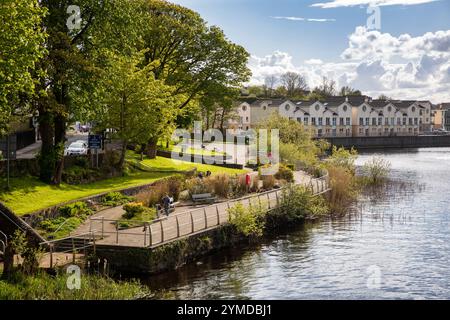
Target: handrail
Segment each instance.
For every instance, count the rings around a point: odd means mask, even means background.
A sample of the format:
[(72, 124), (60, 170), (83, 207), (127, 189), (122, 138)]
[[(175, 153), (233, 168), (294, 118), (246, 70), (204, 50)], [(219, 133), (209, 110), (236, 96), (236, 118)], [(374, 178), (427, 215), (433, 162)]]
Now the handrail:
[(0, 253), (3, 253), (3, 255), (6, 251), (6, 245), (4, 241), (2, 240), (0, 240), (0, 246), (1, 244), (3, 248), (4, 249), (0, 250)]
[(90, 235), (98, 231), (96, 230), (94, 230), (92, 231), (80, 234), (78, 234), (66, 237), (59, 239), (50, 240), (46, 241), (40, 243), (40, 245), (47, 244), (47, 245), (62, 241), (67, 240), (74, 238), (80, 238), (83, 236)]
[(7, 235), (0, 230), (0, 235), (2, 235), (4, 237), (5, 241), (4, 242), (6, 247), (8, 243), (8, 239)]

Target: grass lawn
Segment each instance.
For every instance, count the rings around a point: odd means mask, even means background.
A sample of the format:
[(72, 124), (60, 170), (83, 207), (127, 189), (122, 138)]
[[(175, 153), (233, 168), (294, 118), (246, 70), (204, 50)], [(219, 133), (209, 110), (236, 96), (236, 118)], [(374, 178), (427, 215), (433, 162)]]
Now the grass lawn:
[(146, 184), (151, 183), (162, 178), (170, 176), (170, 173), (136, 172), (126, 176), (113, 178), (83, 185), (74, 185), (62, 184), (58, 186), (49, 185), (39, 181), (38, 178), (32, 177), (11, 178), (11, 191), (0, 191), (0, 200), (13, 210), (16, 214), (21, 215), (32, 212), (65, 202), (99, 194), (104, 192), (113, 191)]
[(213, 165), (210, 165), (188, 162), (160, 157), (156, 157), (156, 159), (145, 159), (141, 162), (138, 154), (137, 156), (133, 156), (133, 158), (138, 160), (141, 163), (147, 167), (154, 170), (168, 171), (172, 171), (176, 170), (181, 171), (187, 171), (192, 169), (196, 167), (198, 171), (206, 172), (208, 170), (214, 173), (243, 174), (248, 170), (227, 168)]
[[(146, 172), (140, 171), (134, 172), (126, 176), (113, 178), (83, 185), (69, 185), (64, 183), (59, 186), (55, 186), (46, 184), (33, 177), (11, 178), (11, 191), (5, 191), (0, 189), (0, 200), (17, 214), (22, 215), (56, 205), (62, 203), (111, 191), (115, 191), (131, 187), (147, 184), (172, 175), (174, 173), (165, 171), (186, 171), (196, 167), (200, 171), (206, 172), (208, 170), (214, 173), (242, 174), (247, 170), (232, 169), (209, 165), (199, 164), (170, 159), (168, 158), (157, 157), (156, 159), (145, 159), (141, 163), (154, 170), (163, 171), (161, 172)], [(139, 159), (139, 155), (129, 153), (128, 158)]]
[[(187, 154), (199, 155), (210, 156), (216, 155), (221, 156), (226, 154), (225, 152), (217, 151), (215, 152), (211, 150), (203, 149), (199, 149), (190, 147), (184, 152)], [(168, 151), (173, 152), (171, 151), (180, 152), (182, 147), (171, 144), (170, 144), (168, 148), (167, 148), (165, 143), (160, 142), (158, 145), (158, 150)]]

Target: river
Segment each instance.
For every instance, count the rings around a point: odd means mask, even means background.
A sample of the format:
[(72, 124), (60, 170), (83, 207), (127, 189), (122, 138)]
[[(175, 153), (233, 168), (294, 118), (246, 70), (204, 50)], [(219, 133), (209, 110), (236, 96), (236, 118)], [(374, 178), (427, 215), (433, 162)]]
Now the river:
[[(450, 298), (450, 148), (425, 149), (393, 151), (378, 153), (391, 163), (392, 167), (390, 175), (391, 183), (382, 190), (362, 195), (352, 213), (343, 218), (328, 219), (314, 224), (310, 223), (286, 234), (267, 240), (262, 244), (225, 250), (172, 272), (143, 280), (162, 297), (180, 299), (431, 299)], [(374, 152), (360, 154), (356, 164), (360, 165), (372, 157)]]

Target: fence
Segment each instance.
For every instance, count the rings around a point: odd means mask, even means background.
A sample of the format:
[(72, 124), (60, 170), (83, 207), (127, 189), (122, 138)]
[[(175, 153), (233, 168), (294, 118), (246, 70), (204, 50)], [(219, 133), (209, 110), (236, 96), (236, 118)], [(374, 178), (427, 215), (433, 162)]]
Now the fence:
[[(90, 223), (90, 230), (98, 235), (103, 239), (102, 244), (117, 245), (136, 247), (156, 247), (174, 240), (212, 229), (229, 222), (229, 216), (228, 209), (237, 204), (240, 203), (246, 207), (254, 205), (264, 206), (268, 211), (276, 208), (279, 204), (283, 189), (277, 189), (248, 196), (238, 199), (199, 208), (176, 214), (150, 222), (139, 222), (140, 225), (135, 227), (124, 230), (119, 230), (119, 225), (122, 220), (113, 220), (101, 218), (91, 218)], [(319, 195), (329, 190), (329, 182), (328, 175), (311, 180), (306, 184), (314, 195)], [(107, 230), (106, 225), (108, 223), (115, 225), (115, 230)]]

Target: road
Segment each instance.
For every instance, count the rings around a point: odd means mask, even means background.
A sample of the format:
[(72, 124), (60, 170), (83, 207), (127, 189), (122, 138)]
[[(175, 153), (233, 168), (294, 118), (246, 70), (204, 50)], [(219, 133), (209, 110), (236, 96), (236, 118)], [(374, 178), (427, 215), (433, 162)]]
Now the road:
[[(22, 149), (16, 151), (16, 158), (19, 159), (31, 159), (35, 158), (39, 151), (40, 151), (42, 143), (41, 141), (37, 141), (37, 142)], [(67, 141), (64, 147), (68, 147), (72, 142), (79, 140), (88, 141), (88, 133), (83, 133), (71, 131), (67, 133)]]

